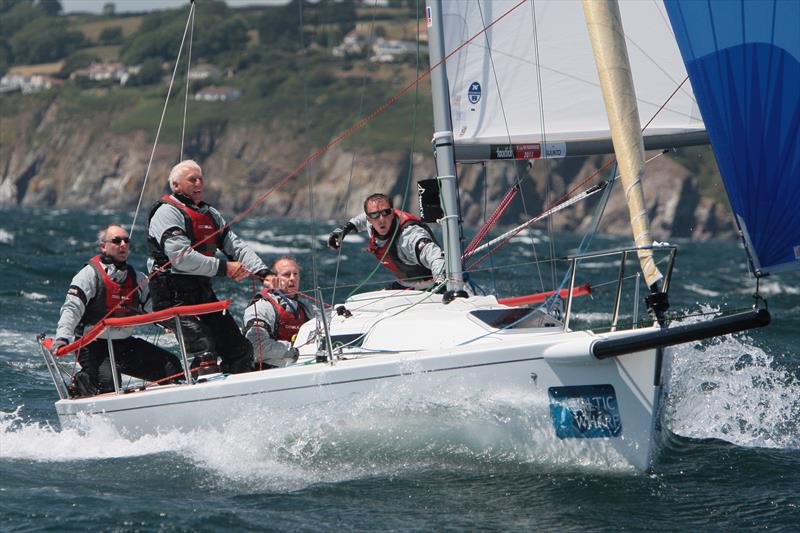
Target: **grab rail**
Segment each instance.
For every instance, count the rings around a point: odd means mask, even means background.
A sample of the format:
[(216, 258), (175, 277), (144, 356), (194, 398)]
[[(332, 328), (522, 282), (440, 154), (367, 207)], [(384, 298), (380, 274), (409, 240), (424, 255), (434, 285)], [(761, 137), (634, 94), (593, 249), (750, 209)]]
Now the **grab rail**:
[(124, 317), (115, 317), (105, 318), (96, 324), (80, 338), (69, 344), (58, 349), (55, 355), (61, 357), (78, 350), (93, 341), (108, 328), (118, 328), (149, 324), (158, 322), (179, 316), (208, 314), (225, 310), (230, 306), (232, 300), (228, 299), (223, 301), (192, 305), (173, 307), (149, 313)]
[[(66, 384), (60, 375), (61, 370), (55, 359), (77, 351), (94, 341), (108, 329), (124, 328), (155, 323), (171, 319), (175, 319), (175, 331), (181, 353), (186, 383), (192, 383), (188, 358), (179, 317), (184, 316), (194, 316), (224, 311), (230, 306), (232, 300), (228, 299), (223, 301), (192, 305), (173, 307), (149, 313), (124, 317), (112, 317), (103, 319), (92, 327), (82, 337), (67, 345), (60, 347), (54, 355), (49, 349), (53, 339), (46, 339), (43, 334), (38, 338), (43, 356), (47, 367), (61, 400), (69, 398), (69, 392)], [(112, 340), (110, 334), (107, 338), (109, 359), (115, 393), (120, 395), (121, 389), (116, 369), (116, 363)]]
[(667, 294), (672, 276), (674, 263), (677, 252), (677, 246), (668, 244), (654, 245), (592, 252), (570, 256), (563, 258), (570, 261), (570, 277), (566, 307), (563, 323), (563, 331), (568, 331), (572, 308), (573, 292), (575, 288), (575, 281), (578, 265), (580, 260), (592, 258), (607, 257), (620, 254), (620, 265), (612, 315), (611, 331), (616, 331), (619, 315), (627, 259), (628, 253), (637, 252), (643, 250), (664, 251), (669, 250), (668, 265), (664, 276), (663, 291)]

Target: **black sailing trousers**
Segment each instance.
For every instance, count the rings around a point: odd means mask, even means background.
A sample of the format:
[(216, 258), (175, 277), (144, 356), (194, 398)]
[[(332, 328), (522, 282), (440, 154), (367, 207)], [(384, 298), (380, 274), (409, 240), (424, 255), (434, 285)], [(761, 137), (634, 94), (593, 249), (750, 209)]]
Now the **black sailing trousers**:
[[(177, 357), (171, 353), (142, 339), (131, 337), (123, 339), (112, 340), (118, 378), (121, 373), (149, 381), (155, 381), (178, 374), (179, 379), (182, 375), (183, 370)], [(81, 366), (81, 372), (87, 374), (92, 387), (99, 393), (105, 393), (114, 391), (113, 380), (108, 348), (108, 341), (103, 338), (99, 338), (80, 350), (78, 357), (78, 361)], [(90, 395), (91, 391), (81, 390), (79, 395)]]
[[(180, 321), (188, 356), (202, 359), (219, 356), (222, 360), (222, 371), (228, 373), (239, 373), (253, 370), (253, 349), (251, 344), (242, 334), (231, 314), (218, 312), (197, 316), (181, 317)], [(149, 287), (154, 311), (177, 306), (216, 302), (218, 300), (212, 289), (210, 278), (201, 276), (175, 275), (168, 273), (158, 273), (149, 280)], [(174, 329), (174, 324), (165, 323), (165, 325)]]

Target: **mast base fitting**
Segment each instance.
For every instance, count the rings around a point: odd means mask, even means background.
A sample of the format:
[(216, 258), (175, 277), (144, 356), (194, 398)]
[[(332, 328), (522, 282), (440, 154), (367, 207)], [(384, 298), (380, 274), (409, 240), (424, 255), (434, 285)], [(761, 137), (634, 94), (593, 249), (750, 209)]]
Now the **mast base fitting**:
[(451, 290), (444, 293), (442, 297), (442, 304), (448, 304), (457, 298), (467, 298), (469, 297), (468, 293), (464, 290)]
[(645, 297), (645, 302), (648, 310), (662, 328), (666, 326), (666, 312), (669, 308), (668, 293), (661, 291), (656, 292), (652, 292)]

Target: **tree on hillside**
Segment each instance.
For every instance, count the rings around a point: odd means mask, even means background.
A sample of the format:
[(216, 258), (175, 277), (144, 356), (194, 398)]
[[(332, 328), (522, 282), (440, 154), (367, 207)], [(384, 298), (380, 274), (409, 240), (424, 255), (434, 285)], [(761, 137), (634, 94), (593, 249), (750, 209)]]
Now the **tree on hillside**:
[(16, 6), (20, 4), (26, 3), (30, 5), (32, 4), (32, 0), (0, 0), (0, 14), (6, 13)]
[(14, 34), (10, 41), (14, 53), (15, 61), (19, 63), (39, 63), (56, 61), (65, 57), (85, 44), (85, 36), (80, 32), (68, 31), (66, 21), (43, 17), (35, 20)]
[(116, 12), (116, 7), (114, 3), (112, 2), (108, 2), (103, 5), (102, 12), (103, 16), (114, 16)]
[(157, 59), (147, 59), (142, 63), (140, 71), (136, 74), (132, 76), (127, 84), (136, 86), (141, 85), (147, 85), (157, 83), (161, 80), (162, 73), (161, 62)]
[[(301, 34), (300, 21), (300, 0), (291, 0), (288, 4), (267, 9), (259, 19), (256, 24), (259, 35), (260, 43), (265, 46), (275, 46), (287, 49), (296, 49), (300, 47), (300, 38)], [(303, 8), (307, 5), (304, 1)]]
[[(228, 52), (242, 52), (248, 43), (247, 28), (240, 17), (233, 16), (230, 10), (224, 2), (210, 2), (203, 5), (197, 16), (194, 28), (193, 61), (203, 58), (209, 60)], [(163, 61), (173, 62), (178, 51), (185, 24), (185, 18), (173, 12), (169, 17), (147, 15), (139, 32), (123, 46), (122, 57), (127, 64), (138, 64), (149, 58), (157, 58)]]
[(0, 4), (2, 7), (0, 19), (0, 37), (10, 38), (14, 34), (31, 22), (36, 19), (44, 16), (42, 10), (35, 8), (31, 1), (17, 1), (11, 0), (10, 4)]
[(61, 4), (59, 0), (38, 0), (38, 7), (42, 10), (49, 16), (56, 16), (61, 13), (63, 9)]
[(225, 18), (216, 16), (208, 18), (208, 24), (204, 24), (200, 30), (196, 27), (194, 45), (197, 56), (209, 58), (230, 51), (243, 51), (247, 45), (248, 39), (247, 30), (243, 22), (239, 19)]
[(77, 51), (66, 58), (62, 67), (57, 76), (60, 78), (65, 79), (69, 77), (71, 73), (78, 69), (85, 68), (89, 66), (93, 62), (101, 61), (101, 58), (93, 54), (83, 51)]
[(121, 26), (112, 26), (103, 28), (98, 38), (99, 42), (103, 44), (109, 45), (113, 44), (117, 44), (122, 43), (123, 31)]
[(0, 38), (0, 76), (5, 74), (9, 66), (13, 64), (13, 52), (11, 47), (5, 39)]

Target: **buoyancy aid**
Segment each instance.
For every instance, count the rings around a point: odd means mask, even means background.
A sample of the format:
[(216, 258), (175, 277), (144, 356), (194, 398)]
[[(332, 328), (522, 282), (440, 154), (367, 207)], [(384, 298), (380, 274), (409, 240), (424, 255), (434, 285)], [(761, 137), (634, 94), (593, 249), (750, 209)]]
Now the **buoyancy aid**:
[[(409, 265), (400, 260), (398, 249), (401, 235), (405, 227), (413, 225), (421, 226), (430, 236), (431, 241), (436, 242), (429, 227), (418, 218), (410, 213), (394, 209), (395, 219), (389, 233), (389, 237), (383, 245), (379, 246), (376, 241), (376, 235), (374, 231), (370, 231), (370, 238), (368, 250), (385, 266), (394, 272), (399, 279), (413, 279), (418, 280), (432, 278), (431, 270), (418, 263), (414, 265)], [(395, 232), (395, 224), (400, 224)], [(417, 251), (417, 259), (419, 262), (419, 251)], [(389, 247), (388, 253), (385, 251)]]
[(139, 313), (141, 306), (140, 293), (138, 289), (137, 276), (133, 267), (126, 265), (127, 275), (124, 281), (120, 283), (110, 278), (102, 264), (100, 254), (90, 259), (88, 264), (93, 267), (100, 281), (95, 295), (87, 304), (81, 322), (83, 324), (94, 324), (111, 312), (110, 316), (114, 317), (129, 316)]
[[(217, 249), (222, 247), (227, 230), (221, 231), (214, 237), (208, 238), (219, 230), (219, 226), (210, 211), (200, 212), (196, 206), (187, 204), (169, 194), (164, 196), (152, 207), (148, 220), (152, 218), (158, 208), (166, 203), (178, 208), (184, 216), (186, 234), (195, 250), (204, 255), (211, 257), (215, 255)], [(161, 243), (156, 241), (153, 237), (149, 236), (148, 241), (149, 252), (158, 267), (170, 261), (164, 252)], [(202, 244), (194, 246), (203, 240)]]
[(251, 304), (256, 302), (258, 299), (262, 299), (271, 304), (276, 314), (276, 322), (273, 333), (276, 339), (292, 342), (296, 335), (302, 325), (309, 320), (305, 307), (300, 302), (296, 302), (296, 310), (292, 310), (281, 304), (274, 294), (268, 289), (262, 289), (256, 296)]

